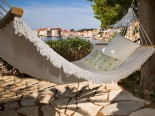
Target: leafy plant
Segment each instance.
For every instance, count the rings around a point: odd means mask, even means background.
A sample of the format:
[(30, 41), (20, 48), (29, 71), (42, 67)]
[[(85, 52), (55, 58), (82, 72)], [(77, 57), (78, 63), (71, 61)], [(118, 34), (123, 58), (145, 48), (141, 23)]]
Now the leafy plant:
[(150, 95), (151, 99), (155, 102), (155, 92), (151, 92)]
[(95, 17), (95, 18), (100, 20), (101, 22), (101, 27), (107, 27), (113, 24), (117, 21), (121, 19), (124, 15), (126, 13), (127, 13), (129, 7), (130, 7), (133, 0), (86, 0), (92, 2), (92, 7), (94, 11)]
[(143, 91), (139, 91), (139, 87), (141, 75), (141, 71), (139, 70), (135, 72), (128, 77), (120, 81), (121, 82), (117, 83), (125, 89), (132, 93), (136, 96), (143, 98), (144, 98), (144, 94)]
[(63, 57), (69, 61), (74, 61), (79, 60), (84, 57), (90, 53), (93, 47), (93, 44), (89, 42), (91, 41), (85, 39), (81, 39), (77, 37), (72, 37), (74, 38), (69, 38), (56, 41), (54, 40), (49, 40), (45, 42), (55, 51)]

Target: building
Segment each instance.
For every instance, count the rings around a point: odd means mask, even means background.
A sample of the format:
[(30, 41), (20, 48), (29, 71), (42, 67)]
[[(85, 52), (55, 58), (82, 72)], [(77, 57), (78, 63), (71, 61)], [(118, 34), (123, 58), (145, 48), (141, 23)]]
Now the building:
[(35, 32), (38, 36), (53, 37), (82, 37), (86, 38), (86, 37), (90, 38), (93, 37), (97, 37), (97, 36), (99, 32), (100, 31), (96, 29), (90, 30), (77, 31), (71, 30), (67, 30), (59, 28), (40, 28), (40, 29), (35, 31)]
[(41, 29), (37, 30), (37, 35), (40, 36), (47, 36), (47, 32), (48, 28), (39, 28)]
[(62, 30), (59, 28), (54, 28), (50, 30), (52, 31), (52, 37), (61, 37), (62, 36), (61, 33)]
[(41, 28), (38, 30), (34, 32), (39, 36), (52, 37), (61, 37), (61, 31), (63, 31), (59, 28)]

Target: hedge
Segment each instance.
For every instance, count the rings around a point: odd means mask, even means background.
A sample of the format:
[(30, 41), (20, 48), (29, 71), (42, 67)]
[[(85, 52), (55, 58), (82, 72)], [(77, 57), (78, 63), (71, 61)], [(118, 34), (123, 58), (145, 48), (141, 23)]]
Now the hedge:
[(93, 47), (93, 45), (90, 41), (85, 39), (81, 39), (77, 37), (74, 37), (70, 38), (58, 40), (57, 41), (55, 40), (51, 40), (45, 41), (51, 48), (63, 57), (69, 61), (74, 61), (82, 59), (84, 57), (90, 53)]

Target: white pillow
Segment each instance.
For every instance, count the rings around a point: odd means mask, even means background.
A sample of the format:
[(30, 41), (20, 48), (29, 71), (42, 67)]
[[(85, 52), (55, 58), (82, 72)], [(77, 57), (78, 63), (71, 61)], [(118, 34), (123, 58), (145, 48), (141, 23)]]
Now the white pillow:
[(118, 59), (122, 61), (126, 60), (136, 49), (140, 47), (140, 45), (133, 42), (127, 39), (119, 34), (117, 34), (114, 38), (106, 47), (102, 49), (102, 53), (108, 56)]

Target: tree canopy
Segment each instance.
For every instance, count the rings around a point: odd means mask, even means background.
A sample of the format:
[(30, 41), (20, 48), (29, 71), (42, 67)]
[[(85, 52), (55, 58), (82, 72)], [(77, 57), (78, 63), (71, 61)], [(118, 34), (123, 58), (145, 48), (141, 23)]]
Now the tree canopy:
[(108, 27), (110, 25), (114, 24), (116, 21), (120, 19), (127, 13), (128, 9), (132, 3), (133, 0), (86, 0), (92, 2), (92, 7), (94, 11), (95, 17), (95, 18), (100, 20), (101, 22), (101, 27)]

